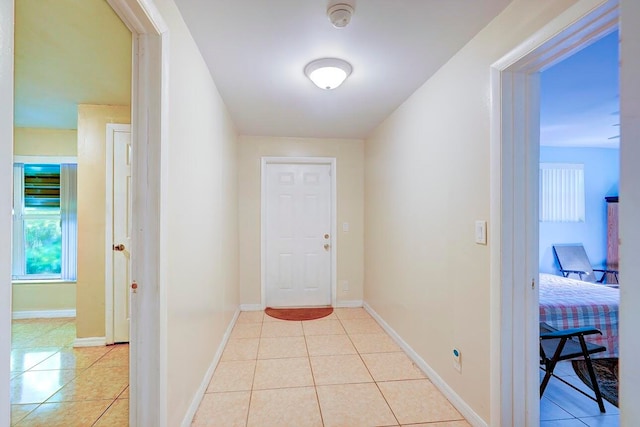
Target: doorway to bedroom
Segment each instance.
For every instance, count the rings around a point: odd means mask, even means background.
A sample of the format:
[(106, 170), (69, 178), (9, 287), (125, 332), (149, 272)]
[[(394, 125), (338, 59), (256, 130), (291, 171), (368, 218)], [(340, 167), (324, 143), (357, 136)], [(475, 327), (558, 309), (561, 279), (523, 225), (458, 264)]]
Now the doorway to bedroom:
[[(588, 425), (619, 426), (619, 411), (617, 407), (618, 319), (618, 229), (617, 210), (620, 173), (619, 133), (619, 32), (615, 29), (590, 41), (578, 51), (540, 73), (539, 203), (539, 319), (557, 329), (580, 327), (594, 327), (603, 333), (585, 337), (587, 341), (607, 349), (591, 355), (604, 401), (605, 412), (601, 412), (598, 404), (555, 378), (551, 378), (540, 401), (540, 425), (574, 425), (578, 420)], [(561, 361), (553, 373), (589, 395), (594, 397), (586, 364), (580, 361)]]

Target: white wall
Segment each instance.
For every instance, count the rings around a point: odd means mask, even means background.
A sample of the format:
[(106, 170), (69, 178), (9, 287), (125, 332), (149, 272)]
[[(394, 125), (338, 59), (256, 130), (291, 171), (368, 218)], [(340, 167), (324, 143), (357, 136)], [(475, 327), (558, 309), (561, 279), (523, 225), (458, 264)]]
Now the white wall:
[(624, 427), (637, 425), (640, 418), (640, 365), (636, 362), (640, 351), (637, 325), (640, 325), (640, 287), (637, 283), (637, 265), (640, 258), (640, 228), (637, 221), (640, 216), (640, 170), (637, 163), (640, 158), (640, 88), (637, 81), (640, 74), (640, 4), (637, 0), (621, 0), (621, 19), (620, 26), (621, 48), (620, 92), (621, 114), (621, 170), (619, 214), (621, 242), (620, 251), (620, 269), (621, 293), (620, 316), (620, 406), (621, 412), (620, 425)]
[[(364, 146), (362, 140), (295, 138), (241, 136), (239, 143), (238, 165), (239, 175), (240, 264), (240, 299), (242, 304), (261, 304), (261, 158), (266, 156), (289, 157), (335, 157), (337, 166), (337, 276), (338, 284), (345, 280), (349, 282), (349, 289), (346, 293), (338, 285), (337, 302), (362, 301), (363, 296), (363, 254), (364, 206), (363, 193), (364, 181), (363, 164)], [(342, 222), (349, 222), (349, 232), (342, 231)]]
[[(446, 64), (373, 132), (365, 143), (365, 299), (475, 412), (488, 423), (490, 419), (490, 312), (499, 308), (490, 306), (489, 247), (474, 244), (474, 220), (489, 220), (490, 93), (490, 66), (576, 1), (535, 1), (516, 0), (509, 6)], [(454, 346), (462, 351), (462, 374), (453, 369), (451, 352)]]
[(169, 29), (168, 57), (169, 61), (168, 99), (169, 107), (169, 137), (165, 152), (163, 146), (163, 186), (161, 190), (161, 280), (166, 292), (166, 303), (167, 367), (166, 426), (180, 426), (186, 412), (208, 369), (239, 303), (238, 284), (236, 139), (235, 129), (202, 57), (172, 0), (157, 0), (156, 4)]
[[(0, 99), (0, 237), (3, 242), (9, 242), (11, 238), (12, 180), (13, 146), (13, 97), (9, 95), (13, 92), (13, 1), (0, 1), (0, 91), (3, 95)], [(11, 332), (11, 244), (0, 245), (0, 426), (10, 425), (9, 382)]]

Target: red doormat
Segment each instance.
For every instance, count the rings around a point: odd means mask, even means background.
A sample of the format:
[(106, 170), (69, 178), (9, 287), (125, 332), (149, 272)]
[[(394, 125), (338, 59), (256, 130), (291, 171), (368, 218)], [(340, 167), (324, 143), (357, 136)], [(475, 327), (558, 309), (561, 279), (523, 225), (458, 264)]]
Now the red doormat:
[(279, 309), (267, 307), (264, 312), (271, 317), (283, 320), (297, 321), (312, 320), (322, 318), (330, 315), (333, 311), (333, 307), (319, 307), (297, 308), (291, 308)]

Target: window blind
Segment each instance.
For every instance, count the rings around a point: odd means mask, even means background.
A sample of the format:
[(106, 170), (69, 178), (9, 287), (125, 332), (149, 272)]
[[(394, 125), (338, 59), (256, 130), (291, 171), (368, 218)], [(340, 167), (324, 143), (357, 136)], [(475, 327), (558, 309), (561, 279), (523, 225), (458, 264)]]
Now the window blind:
[(585, 216), (584, 164), (540, 163), (540, 208), (539, 219), (543, 222), (584, 222)]

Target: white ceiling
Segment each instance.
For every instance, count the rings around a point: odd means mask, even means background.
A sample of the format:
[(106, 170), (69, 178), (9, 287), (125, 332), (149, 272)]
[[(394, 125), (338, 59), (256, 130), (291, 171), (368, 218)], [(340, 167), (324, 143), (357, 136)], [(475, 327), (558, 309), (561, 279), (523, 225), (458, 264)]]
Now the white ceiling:
[[(175, 0), (203, 55), (219, 90), (240, 133), (250, 135), (364, 138), (508, 4), (510, 0), (362, 0), (342, 0)], [(318, 89), (304, 76), (303, 69), (308, 62), (323, 57), (337, 57), (347, 60), (353, 67), (353, 73), (342, 86), (332, 91)], [(341, 2), (355, 5), (355, 12), (349, 26), (343, 29), (333, 28), (326, 15), (328, 5)]]

